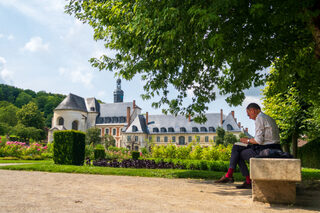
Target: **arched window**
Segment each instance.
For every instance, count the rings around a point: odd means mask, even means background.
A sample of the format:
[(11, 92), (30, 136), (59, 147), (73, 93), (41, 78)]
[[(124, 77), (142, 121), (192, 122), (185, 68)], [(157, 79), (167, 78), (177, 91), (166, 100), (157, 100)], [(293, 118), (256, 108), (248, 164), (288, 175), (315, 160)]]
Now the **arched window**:
[(113, 128), (112, 133), (115, 137), (116, 134), (116, 128)]
[(174, 128), (173, 127), (169, 127), (168, 130), (168, 132), (174, 132)]
[(159, 130), (162, 132), (167, 132), (166, 128), (163, 127)]
[(78, 121), (76, 120), (72, 122), (72, 129), (74, 130), (78, 130)]
[(154, 129), (153, 127), (153, 132), (159, 132), (159, 130), (156, 126)]
[(233, 128), (229, 123), (227, 126), (227, 130), (233, 130)]
[(209, 132), (215, 132), (215, 128), (213, 127), (209, 127)]
[(58, 125), (64, 125), (64, 119), (61, 117), (59, 117), (58, 120)]
[(164, 138), (164, 142), (168, 142), (168, 137), (166, 135)]
[(179, 136), (179, 145), (185, 145), (185, 137), (183, 136)]
[(205, 127), (201, 127), (200, 130), (202, 132), (207, 132), (207, 128)]
[(109, 135), (109, 128), (106, 128), (105, 131), (105, 135)]
[(137, 126), (133, 125), (132, 128), (132, 132), (137, 132), (138, 130)]
[(186, 132), (186, 128), (185, 127), (181, 127), (180, 130), (180, 132)]
[(192, 127), (192, 132), (199, 132), (199, 129), (196, 127)]

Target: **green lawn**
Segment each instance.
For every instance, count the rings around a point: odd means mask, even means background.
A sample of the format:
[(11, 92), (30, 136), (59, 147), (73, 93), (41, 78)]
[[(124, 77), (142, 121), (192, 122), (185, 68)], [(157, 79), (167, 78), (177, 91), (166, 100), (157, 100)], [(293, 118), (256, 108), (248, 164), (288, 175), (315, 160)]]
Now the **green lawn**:
[[(3, 160), (0, 159), (0, 163), (34, 163), (32, 164), (19, 165), (5, 166), (1, 166), (0, 169), (38, 171), (52, 172), (75, 173), (90, 174), (111, 175), (132, 176), (151, 177), (174, 178), (181, 178), (204, 179), (218, 179), (225, 173), (223, 172), (205, 171), (195, 170), (165, 169), (142, 169), (120, 168), (101, 167), (89, 166), (55, 165), (52, 160), (43, 161), (39, 161)], [(303, 180), (320, 180), (320, 169), (314, 169), (302, 168), (302, 176)], [(234, 177), (236, 181), (243, 181), (244, 179), (240, 173), (235, 173)]]

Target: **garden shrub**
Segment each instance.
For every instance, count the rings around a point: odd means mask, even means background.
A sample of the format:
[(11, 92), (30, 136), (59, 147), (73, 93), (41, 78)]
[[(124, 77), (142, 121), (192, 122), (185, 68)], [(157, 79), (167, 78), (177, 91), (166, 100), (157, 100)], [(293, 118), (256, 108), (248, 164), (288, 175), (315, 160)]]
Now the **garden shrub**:
[(136, 160), (139, 159), (140, 156), (140, 152), (136, 151), (133, 151), (132, 154), (132, 159)]
[(104, 146), (100, 144), (98, 144), (94, 149), (94, 159), (97, 160), (101, 159), (105, 159), (106, 155)]
[(94, 158), (94, 148), (93, 144), (89, 144), (91, 145), (86, 145), (85, 148), (85, 157), (86, 159), (90, 159), (93, 160)]
[(303, 167), (311, 168), (315, 168), (320, 169), (320, 154), (319, 156), (320, 150), (320, 138), (317, 139), (312, 141), (311, 141), (306, 144), (298, 149), (298, 159), (299, 157), (301, 159), (301, 163)]
[(65, 130), (63, 131), (58, 131), (54, 132), (54, 146), (53, 151), (54, 149), (53, 159), (56, 164), (77, 165), (83, 165), (84, 161), (85, 153), (85, 133), (79, 131), (71, 130)]

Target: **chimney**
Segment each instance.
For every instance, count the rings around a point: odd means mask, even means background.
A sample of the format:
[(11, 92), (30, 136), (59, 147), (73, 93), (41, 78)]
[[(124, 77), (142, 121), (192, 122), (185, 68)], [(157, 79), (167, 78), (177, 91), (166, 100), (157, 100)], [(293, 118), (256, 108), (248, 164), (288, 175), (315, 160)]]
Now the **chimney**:
[(191, 122), (191, 115), (189, 113), (188, 121)]
[(240, 129), (241, 127), (241, 122), (238, 122), (238, 125)]
[(221, 118), (220, 121), (221, 127), (223, 123), (223, 109), (221, 109), (220, 114)]
[(136, 106), (135, 100), (133, 100), (133, 112), (135, 110)]
[(146, 112), (146, 125), (148, 125), (148, 112)]
[(130, 107), (127, 107), (127, 118), (128, 128), (130, 124)]
[(235, 112), (233, 111), (231, 111), (231, 113), (233, 117), (234, 119), (235, 117)]
[(245, 131), (248, 132), (248, 128), (245, 128)]

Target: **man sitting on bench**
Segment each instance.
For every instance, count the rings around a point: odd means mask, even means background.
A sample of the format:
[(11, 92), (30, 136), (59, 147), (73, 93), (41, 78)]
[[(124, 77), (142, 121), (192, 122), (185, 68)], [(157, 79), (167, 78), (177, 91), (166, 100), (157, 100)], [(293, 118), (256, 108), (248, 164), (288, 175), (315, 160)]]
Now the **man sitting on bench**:
[(227, 174), (222, 177), (214, 183), (234, 183), (233, 172), (238, 164), (242, 175), (246, 177), (246, 181), (241, 185), (237, 186), (237, 188), (242, 189), (251, 189), (252, 187), (248, 169), (245, 160), (248, 160), (253, 157), (259, 155), (260, 151), (268, 148), (273, 149), (281, 149), (280, 143), (279, 130), (274, 120), (269, 116), (263, 113), (259, 105), (255, 103), (252, 103), (247, 106), (246, 110), (248, 115), (250, 119), (255, 120), (255, 137), (250, 139), (246, 138), (240, 138), (240, 141), (243, 145), (234, 144), (232, 149), (229, 168)]

